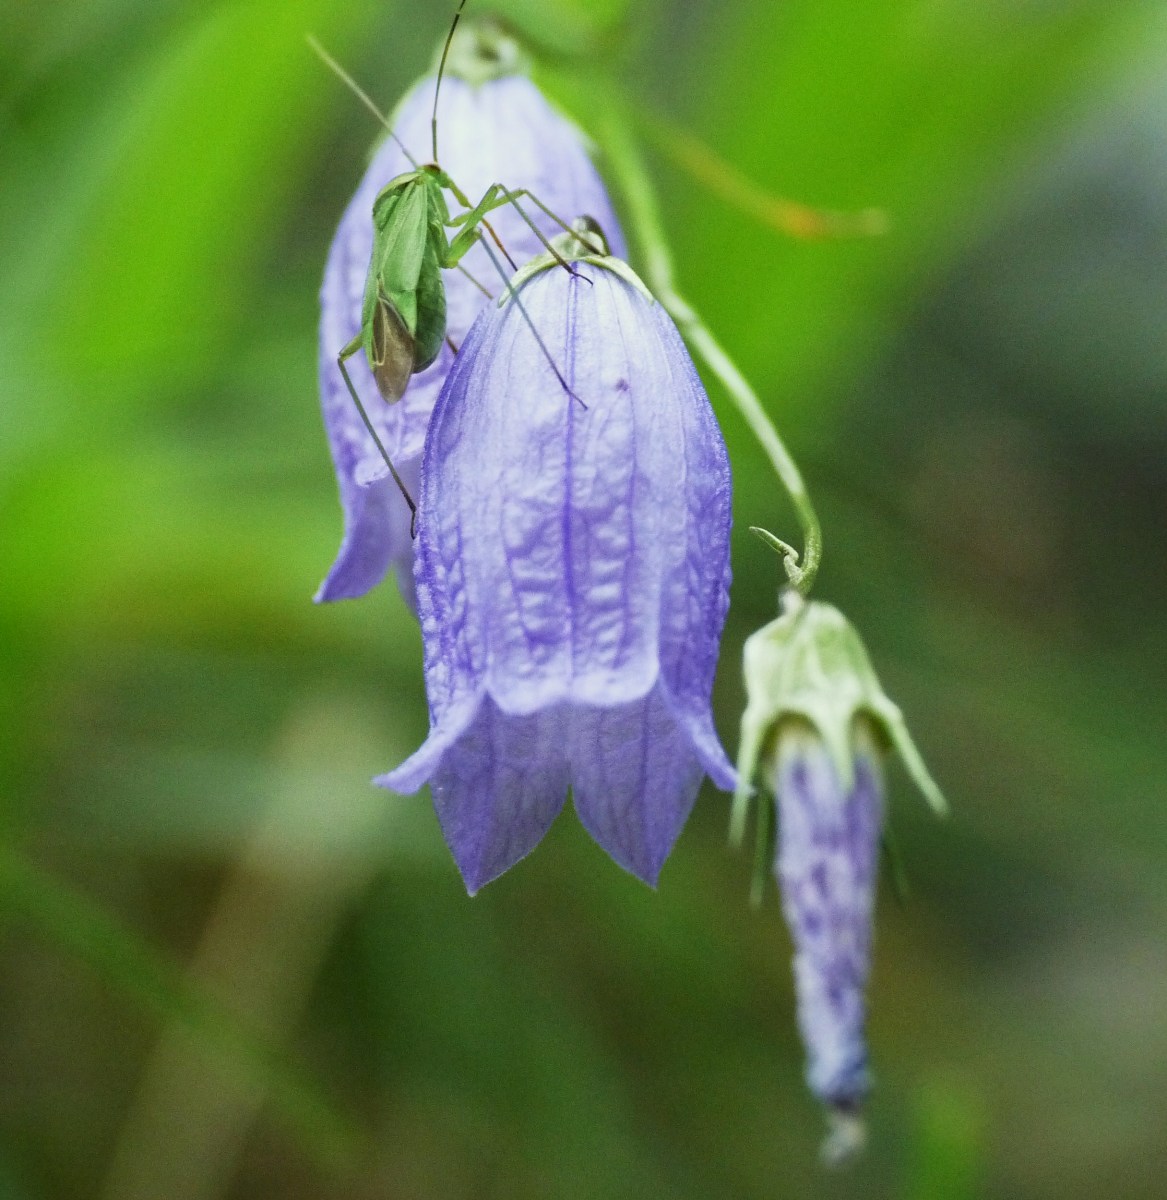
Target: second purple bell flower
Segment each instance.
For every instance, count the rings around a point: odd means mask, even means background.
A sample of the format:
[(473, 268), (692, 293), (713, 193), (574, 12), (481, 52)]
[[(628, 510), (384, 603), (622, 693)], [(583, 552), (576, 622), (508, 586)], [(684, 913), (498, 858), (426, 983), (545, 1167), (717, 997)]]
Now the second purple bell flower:
[(547, 257), (516, 275), (517, 295), (574, 395), (567, 394), (514, 299), (487, 306), (469, 333), (433, 412), (422, 464), (416, 566), (431, 728), (425, 744), (379, 784), (406, 793), (430, 783), (443, 832), (471, 894), (511, 866), (536, 846), (572, 792), (581, 822), (618, 864), (653, 885), (707, 775), (726, 790), (737, 778), (712, 725), (710, 695), (728, 601), (731, 482), (725, 445), (701, 383), (673, 322), (622, 261), (593, 255), (577, 262), (574, 276)]
[[(568, 222), (579, 212), (591, 212), (609, 233), (616, 253), (624, 253), (622, 240), (607, 195), (577, 128), (555, 111), (525, 74), (525, 61), (515, 42), (492, 28), (466, 22), (453, 44), (438, 111), (441, 163), (474, 201), (493, 183), (530, 190)], [(379, 190), (411, 164), (392, 138), (381, 143), (342, 218), (330, 250), (321, 293), (319, 368), (322, 407), (344, 512), (344, 537), (336, 560), (316, 595), (318, 602), (359, 597), (378, 584), (392, 566), (406, 601), (415, 606), (408, 510), (348, 394), (336, 364), (337, 353), (360, 330), (361, 306), (373, 243), (372, 207)], [(411, 492), (416, 491), (420, 457), (430, 413), (455, 356), (447, 345), (435, 363), (412, 379), (403, 399), (391, 407), (382, 402), (363, 354), (349, 359), (348, 368), (383, 442)], [(404, 99), (392, 119), (395, 133), (420, 163), (430, 160), (433, 77), (422, 80)], [(463, 272), (444, 271), (448, 311), (447, 334), (458, 347), (487, 299)], [(491, 214), (491, 223), (516, 262), (525, 262), (544, 249), (537, 236), (509, 204)], [(482, 247), (474, 247), (462, 262), (476, 280), (497, 296), (505, 289)], [(562, 232), (558, 225), (531, 203), (527, 212), (547, 238)]]

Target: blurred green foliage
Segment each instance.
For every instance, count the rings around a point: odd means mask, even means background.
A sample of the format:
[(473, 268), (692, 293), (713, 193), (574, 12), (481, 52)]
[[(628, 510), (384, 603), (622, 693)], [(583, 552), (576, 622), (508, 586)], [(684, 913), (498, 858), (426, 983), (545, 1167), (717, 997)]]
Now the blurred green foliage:
[[(749, 861), (724, 850), (725, 797), (705, 796), (654, 894), (620, 873), (565, 815), (536, 854), (471, 902), (464, 896), (425, 799), (389, 798), (366, 783), (414, 747), (426, 728), (418, 632), (389, 585), (364, 600), (319, 610), (308, 601), (340, 538), (333, 482), (315, 405), (315, 296), (329, 238), (376, 130), (303, 46), (314, 31), (387, 107), (429, 63), (451, 8), (353, 0), (70, 0), (36, 6), (11, 0), (0, 9), (0, 804), (7, 853), (0, 925), (0, 1195), (17, 1197), (636, 1196), (1158, 1197), (1167, 1108), (1167, 993), (1162, 494), (1167, 468), (1167, 299), (1162, 6), (1130, 0), (845, 0), (500, 3), (544, 55), (548, 80), (568, 104), (573, 72), (606, 72), (636, 104), (690, 128), (764, 188), (828, 208), (884, 207), (892, 231), (869, 242), (783, 241), (654, 158), (682, 285), (751, 377), (802, 460), (827, 531), (820, 591), (856, 621), (955, 810), (939, 825), (894, 773), (892, 812), (914, 890), (910, 905), (881, 904), (870, 1030), (877, 1077), (870, 1155), (848, 1176), (823, 1175), (814, 1158), (820, 1118), (801, 1086), (786, 937), (773, 898), (760, 913), (747, 908)], [(717, 695), (721, 731), (735, 745), (741, 641), (773, 613), (777, 561), (743, 532), (753, 522), (793, 535), (793, 520), (739, 420), (714, 389), (736, 469), (735, 591)]]

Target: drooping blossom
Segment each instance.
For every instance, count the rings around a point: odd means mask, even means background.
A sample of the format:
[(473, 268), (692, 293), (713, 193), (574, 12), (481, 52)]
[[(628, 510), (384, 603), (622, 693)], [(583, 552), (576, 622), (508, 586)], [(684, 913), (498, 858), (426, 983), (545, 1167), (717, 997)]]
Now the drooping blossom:
[(799, 1028), (807, 1051), (806, 1083), (832, 1116), (823, 1156), (834, 1161), (850, 1155), (862, 1145), (861, 1107), (870, 1087), (865, 1036), (866, 988), (870, 971), (877, 864), (884, 816), (881, 761), (888, 746), (898, 749), (918, 785), (938, 811), (945, 811), (943, 799), (912, 742), (899, 709), (884, 694), (857, 633), (837, 609), (793, 598), (787, 612), (748, 638), (743, 653), (748, 704), (743, 718), (734, 824), (739, 833), (751, 780), (757, 775), (777, 802), (778, 834), (774, 868), (795, 950), (794, 969)]
[[(576, 812), (593, 837), (621, 866), (653, 885), (693, 805), (704, 774), (725, 790), (736, 778), (712, 727), (710, 694), (728, 599), (731, 484), (726, 449), (705, 393), (675, 326), (627, 266), (613, 257), (583, 257), (572, 275), (546, 258), (516, 276), (517, 299), (488, 306), (464, 343), (434, 410), (423, 458), (416, 568), (431, 729), (421, 749), (378, 783), (404, 793), (430, 783), (443, 833), (471, 894), (534, 849), (572, 792)], [(555, 369), (531, 333), (537, 328)]]
[[(599, 220), (619, 254), (624, 243), (604, 189), (579, 131), (553, 108), (524, 74), (521, 56), (503, 34), (464, 29), (455, 39), (439, 102), (439, 150), (443, 167), (473, 202), (495, 181), (513, 189), (528, 188), (565, 222), (586, 211)], [(317, 594), (318, 602), (358, 597), (376, 585), (393, 565), (403, 594), (415, 608), (408, 510), (348, 394), (336, 365), (337, 353), (358, 333), (366, 276), (372, 251), (372, 206), (379, 189), (411, 166), (402, 149), (388, 137), (380, 145), (343, 216), (330, 250), (321, 293), (319, 368), (323, 415), (337, 475), (345, 532), (338, 556)], [(347, 367), (385, 446), (411, 492), (416, 489), (418, 467), (429, 416), (455, 355), (447, 344), (433, 365), (412, 378), (402, 401), (390, 407), (381, 400), (363, 354), (348, 359)], [(407, 94), (391, 120), (396, 134), (418, 162), (430, 161), (434, 78), (428, 76)], [(447, 297), (447, 334), (457, 348), (488, 298), (464, 272), (444, 271)], [(509, 204), (490, 215), (490, 221), (515, 263), (524, 263), (543, 250), (538, 237)], [(467, 271), (492, 294), (500, 295), (504, 285), (481, 246), (475, 246), (462, 262)], [(533, 203), (524, 200), (524, 208), (547, 238), (562, 232), (559, 226)], [(460, 206), (448, 195), (452, 214)]]

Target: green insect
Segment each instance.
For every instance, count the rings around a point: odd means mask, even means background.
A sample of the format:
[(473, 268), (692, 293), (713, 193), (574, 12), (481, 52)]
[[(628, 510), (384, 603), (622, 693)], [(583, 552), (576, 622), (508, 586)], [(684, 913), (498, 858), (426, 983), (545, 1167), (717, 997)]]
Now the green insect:
[[(379, 439), (348, 373), (346, 361), (363, 350), (380, 393), (388, 404), (400, 400), (412, 375), (435, 362), (446, 336), (446, 297), (442, 270), (460, 267), (462, 258), (477, 242), (483, 245), (516, 303), (517, 297), (482, 232), (483, 227), (506, 253), (486, 218), (493, 210), (510, 203), (565, 270), (575, 270), (553, 247), (520, 204), (520, 198), (531, 202), (568, 233), (572, 229), (527, 189), (512, 190), (494, 182), (475, 205), (439, 165), (437, 129), (438, 96), (450, 45), (467, 0), (461, 0), (445, 43), (438, 69), (431, 126), (433, 162), (419, 165), (366, 94), (316, 41), (308, 39), (316, 53), (354, 92), (388, 130), (414, 168), (392, 179), (379, 193), (373, 205), (373, 247), (363, 301), (360, 332), (338, 353), (337, 365), (359, 413), (416, 520), (416, 506)], [(531, 324), (532, 329), (565, 392), (577, 399)], [(448, 191), (466, 211), (451, 218), (444, 192)]]

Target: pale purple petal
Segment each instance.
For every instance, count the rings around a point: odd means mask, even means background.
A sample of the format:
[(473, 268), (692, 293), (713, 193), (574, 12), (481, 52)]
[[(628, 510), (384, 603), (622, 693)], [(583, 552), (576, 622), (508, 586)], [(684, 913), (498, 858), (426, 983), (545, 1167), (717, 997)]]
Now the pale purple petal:
[(705, 772), (684, 730), (680, 728), (657, 688), (634, 703), (604, 708), (576, 708), (571, 734), (572, 782), (574, 805), (585, 828), (618, 864), (653, 886), (690, 813)]
[[(377, 583), (392, 564), (408, 600), (412, 595), (412, 556), (406, 507), (400, 495), (386, 489), (370, 507), (363, 492), (385, 472), (381, 457), (364, 427), (336, 367), (336, 354), (359, 332), (362, 297), (372, 248), (371, 206), (380, 188), (411, 166), (400, 148), (388, 138), (381, 144), (343, 216), (329, 254), (321, 295), (320, 380), (323, 412), (337, 474), (346, 533), (336, 564), (316, 597), (322, 601), (361, 595)], [(616, 253), (624, 254), (623, 239), (605, 192), (577, 129), (552, 109), (528, 78), (510, 75), (475, 87), (450, 75), (443, 84), (439, 117), (443, 165), (473, 202), (494, 182), (531, 190), (566, 222), (585, 212), (598, 219)], [(391, 407), (382, 402), (362, 353), (347, 360), (350, 375), (386, 447), (403, 476), (416, 472), (429, 416), (454, 357), (447, 345), (433, 365), (413, 378), (401, 402)], [(424, 80), (405, 98), (394, 117), (395, 130), (420, 163), (429, 160), (433, 80)], [(449, 336), (458, 347), (487, 298), (461, 271), (445, 271)], [(504, 205), (490, 219), (515, 262), (524, 262), (542, 250), (540, 241), (514, 209)], [(462, 262), (492, 293), (502, 286), (483, 248), (475, 246)], [(530, 203), (526, 209), (547, 237), (561, 232), (555, 222)], [(450, 198), (452, 213), (460, 207)]]
[[(316, 603), (360, 597), (381, 581), (392, 562), (393, 546), (409, 543), (410, 514), (395, 483), (387, 472), (366, 482), (362, 480), (351, 486), (345, 534), (338, 557), (315, 597)], [(396, 571), (398, 586), (412, 611), (417, 609), (416, 589), (412, 569)], [(405, 463), (401, 472), (403, 480), (413, 494), (417, 490), (420, 462), (416, 459)]]
[(799, 1025), (808, 1054), (807, 1083), (824, 1103), (849, 1110), (858, 1106), (870, 1088), (865, 1039), (865, 989), (870, 968), (874, 895), (882, 815), (882, 781), (875, 753), (856, 753), (854, 785), (849, 795), (842, 794), (833, 762), (817, 734), (799, 729), (781, 735), (776, 781), (779, 833), (776, 872), (795, 949), (794, 963)]
[[(566, 393), (513, 301), (484, 311), (463, 347), (435, 409), (423, 462), (416, 566), (432, 734), (417, 755), (384, 779), (388, 786), (416, 785), (428, 769), (436, 781), (449, 758), (459, 758), (469, 705), (489, 705), (517, 720), (556, 711), (569, 738), (568, 766), (581, 819), (618, 862), (651, 884), (684, 824), (706, 770), (727, 787), (735, 778), (713, 730), (708, 700), (727, 599), (729, 515), (729, 464), (710, 408), (674, 327), (647, 295), (609, 270), (579, 263), (580, 279), (554, 267), (527, 281), (520, 299), (578, 400)], [(559, 770), (551, 759), (510, 764), (525, 773)], [(682, 637), (699, 667), (679, 664)], [(696, 562), (699, 547), (713, 560), (709, 565)], [(666, 651), (673, 679), (664, 677)]]
[(665, 523), (684, 499), (670, 461), (683, 453), (680, 422), (671, 405), (657, 402), (669, 377), (658, 341), (636, 338), (649, 303), (615, 275), (584, 266), (590, 283), (553, 270), (536, 278), (524, 289), (523, 301), (587, 410), (565, 393), (513, 304), (484, 326), (472, 369), (455, 371), (426, 455), (417, 566), (423, 597), (432, 579), (460, 573), (458, 588), (442, 587), (434, 602), (454, 599), (466, 612), (445, 612), (441, 624), (461, 634), (461, 644), (441, 656), (445, 662), (482, 665), (482, 681), (503, 710), (522, 714), (562, 701), (618, 703), (642, 697), (656, 681), (663, 564), (671, 534)]
[(561, 707), (525, 716), (505, 715), (488, 697), (454, 748), (444, 755), (431, 780), (435, 808), (444, 835), (471, 896), (534, 849), (564, 805), (568, 786), (567, 754), (569, 714)]
[(682, 476), (689, 518), (674, 531), (683, 544), (666, 578), (660, 641), (660, 662), (666, 697), (677, 719), (684, 725), (706, 770), (720, 789), (733, 790), (737, 776), (721, 745), (712, 724), (709, 702), (717, 662), (718, 644), (702, 631), (722, 627), (728, 610), (731, 573), (728, 541), (732, 508), (731, 483), (725, 447), (700, 380), (675, 326), (659, 306), (653, 312), (670, 366), (669, 391), (689, 398), (676, 408), (683, 423), (682, 454), (672, 461), (672, 469)]
[(374, 783), (389, 790), (404, 794), (412, 794), (430, 781), (448, 751), (452, 750), (473, 723), (481, 707), (482, 697), (465, 695), (458, 702), (444, 709), (440, 723), (431, 720), (431, 731), (421, 747), (395, 769), (375, 778)]

